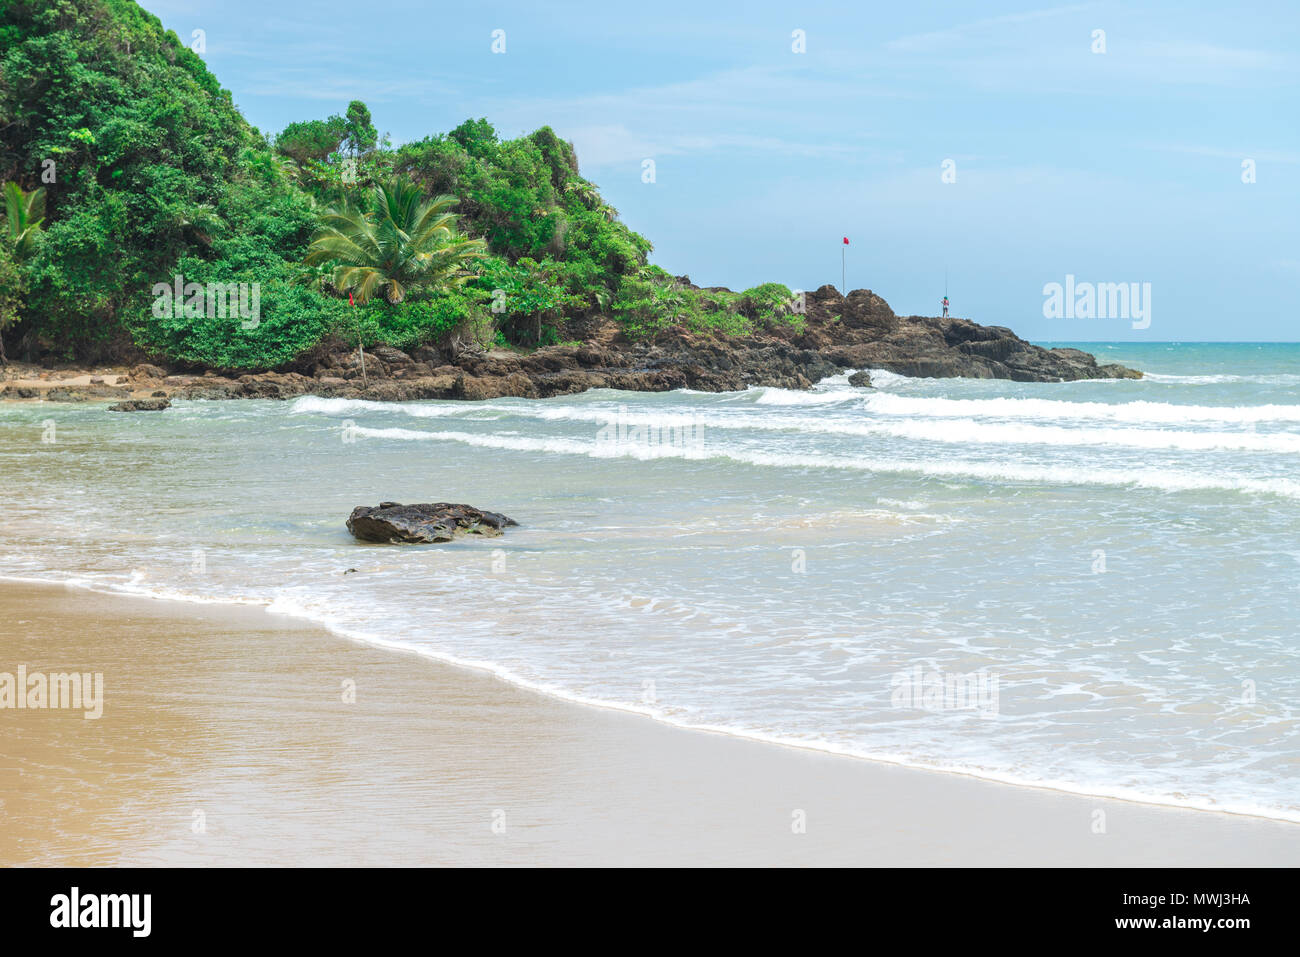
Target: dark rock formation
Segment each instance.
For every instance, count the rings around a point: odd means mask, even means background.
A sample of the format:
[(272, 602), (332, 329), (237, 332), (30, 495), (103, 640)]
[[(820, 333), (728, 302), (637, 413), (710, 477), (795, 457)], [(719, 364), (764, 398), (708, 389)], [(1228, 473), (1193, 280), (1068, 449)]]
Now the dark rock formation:
[(446, 503), (406, 505), (383, 501), (378, 507), (358, 506), (353, 510), (346, 523), (349, 531), (361, 541), (388, 543), (446, 543), (465, 533), (499, 537), (505, 527), (518, 525), (515, 521), (499, 513), (483, 511), (467, 505)]
[(165, 398), (149, 398), (147, 399), (133, 399), (117, 403), (109, 407), (108, 411), (115, 412), (158, 411), (164, 410), (170, 406), (170, 401)]
[(1141, 374), (1117, 365), (1099, 366), (1093, 356), (1076, 349), (1048, 349), (1028, 343), (1003, 326), (982, 326), (966, 319), (911, 316), (897, 317), (884, 300), (867, 290), (853, 290), (846, 298), (831, 286), (824, 286), (807, 296), (806, 321), (803, 330), (791, 330), (787, 335), (794, 344), (814, 350), (838, 366), (856, 368), (881, 368), (907, 376), (995, 378), (1045, 382), (1103, 378), (1138, 378)]
[(387, 401), (430, 399), (486, 400), (501, 397), (543, 398), (603, 388), (637, 391), (665, 391), (682, 388), (716, 392), (762, 385), (801, 390), (847, 369), (885, 369), (908, 376), (996, 378), (1044, 382), (1105, 378), (1137, 378), (1142, 374), (1118, 365), (1099, 365), (1093, 356), (1076, 349), (1048, 349), (1025, 342), (1004, 326), (982, 326), (965, 319), (896, 315), (884, 300), (869, 290), (853, 290), (846, 298), (830, 285), (805, 295), (805, 313), (798, 322), (774, 322), (751, 335), (741, 337), (671, 328), (648, 340), (628, 340), (614, 321), (596, 316), (576, 321), (570, 332), (582, 335), (582, 344), (549, 346), (530, 353), (469, 348), (445, 351), (427, 344), (405, 352), (385, 345), (366, 352), (364, 379), (355, 349), (332, 352), (322, 348), (302, 360), (294, 370), (236, 375), (169, 375), (157, 366), (139, 365), (130, 370), (135, 389), (172, 398), (203, 399), (249, 398), (284, 399), (306, 394)]
[(137, 365), (130, 370), (129, 377), (132, 380), (146, 380), (162, 379), (166, 377), (166, 372), (158, 366), (145, 363)]
[(847, 380), (849, 385), (860, 388), (872, 388), (873, 386), (869, 373), (865, 371), (858, 371), (851, 374)]

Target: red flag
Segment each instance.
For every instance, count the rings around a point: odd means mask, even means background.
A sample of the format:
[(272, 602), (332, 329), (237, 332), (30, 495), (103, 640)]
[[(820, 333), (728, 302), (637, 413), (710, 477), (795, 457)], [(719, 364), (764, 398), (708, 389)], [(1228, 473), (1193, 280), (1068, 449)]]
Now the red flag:
[(844, 237), (843, 240), (843, 244), (845, 245), (849, 245), (850, 243), (848, 237)]
[(350, 306), (354, 305), (353, 299), (353, 295), (350, 291), (349, 294), (349, 304)]

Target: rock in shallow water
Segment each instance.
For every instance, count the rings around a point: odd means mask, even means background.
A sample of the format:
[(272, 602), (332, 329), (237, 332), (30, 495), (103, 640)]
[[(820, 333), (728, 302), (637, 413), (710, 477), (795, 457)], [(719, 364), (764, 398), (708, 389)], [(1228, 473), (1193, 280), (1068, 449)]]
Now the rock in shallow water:
[(471, 534), (500, 536), (503, 528), (519, 524), (502, 514), (481, 510), (468, 505), (444, 503), (407, 505), (382, 501), (378, 507), (360, 506), (354, 508), (346, 523), (349, 531), (361, 541), (388, 543), (446, 543), (461, 535)]
[(161, 411), (166, 409), (171, 405), (167, 398), (149, 398), (147, 399), (134, 399), (120, 402), (109, 407), (108, 411), (119, 412), (144, 411)]
[(869, 373), (865, 371), (858, 371), (853, 373), (849, 376), (847, 381), (850, 386), (861, 388), (873, 388), (872, 382)]

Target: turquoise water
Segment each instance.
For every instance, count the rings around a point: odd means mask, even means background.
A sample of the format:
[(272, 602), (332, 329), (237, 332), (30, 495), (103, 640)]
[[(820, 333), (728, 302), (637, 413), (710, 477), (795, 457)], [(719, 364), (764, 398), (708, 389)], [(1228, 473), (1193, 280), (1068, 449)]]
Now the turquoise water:
[[(1152, 373), (1144, 380), (1054, 384), (908, 379), (877, 372), (877, 391), (852, 390), (841, 375), (806, 393), (760, 388), (732, 394), (595, 392), (543, 401), (373, 403), (308, 397), (290, 402), (182, 402), (160, 415), (110, 415), (102, 405), (8, 404), (0, 407), (0, 464), (10, 519), (0, 531), (0, 574), (165, 597), (267, 604), (275, 612), (307, 616), (358, 639), (411, 647), (573, 699), (644, 711), (662, 720), (1022, 783), (1300, 820), (1300, 669), (1296, 627), (1300, 577), (1300, 345), (1090, 344), (1082, 348)], [(522, 523), (504, 538), (408, 549), (354, 543), (342, 524), (353, 505), (383, 501), (465, 501), (507, 513)]]

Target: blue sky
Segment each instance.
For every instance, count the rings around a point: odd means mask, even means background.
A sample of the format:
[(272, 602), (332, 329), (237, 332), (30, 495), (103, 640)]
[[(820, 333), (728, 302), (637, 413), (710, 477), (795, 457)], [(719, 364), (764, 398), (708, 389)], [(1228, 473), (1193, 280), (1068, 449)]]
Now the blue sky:
[[(700, 284), (741, 288), (771, 280), (806, 289), (840, 281), (841, 236), (849, 236), (848, 285), (873, 289), (901, 313), (935, 314), (947, 280), (954, 313), (1041, 340), (1300, 340), (1300, 8), (1293, 4), (1097, 3), (1045, 7), (1034, 3), (655, 3), (557, 2), (454, 4), (404, 0), (281, 2), (242, 0), (148, 0), (143, 4), (188, 42), (194, 29), (205, 30), (205, 59), (252, 123), (272, 133), (290, 122), (342, 112), (350, 98), (363, 99), (394, 143), (446, 131), (468, 117), (486, 116), (507, 137), (548, 124), (577, 146), (581, 166), (628, 223), (656, 244), (652, 261)], [(1042, 287), (1069, 274), (1079, 281), (1151, 283), (1151, 324), (1139, 331), (1127, 319), (1047, 319)], [(506, 53), (492, 53), (492, 32), (505, 30)], [(641, 182), (644, 159), (655, 160), (656, 182)], [(806, 53), (792, 52), (794, 30), (805, 31)], [(1256, 183), (1241, 182), (1246, 159), (1254, 160)], [(1105, 30), (1105, 53), (1093, 53), (1095, 30)], [(944, 160), (954, 161), (955, 182), (942, 181)]]

